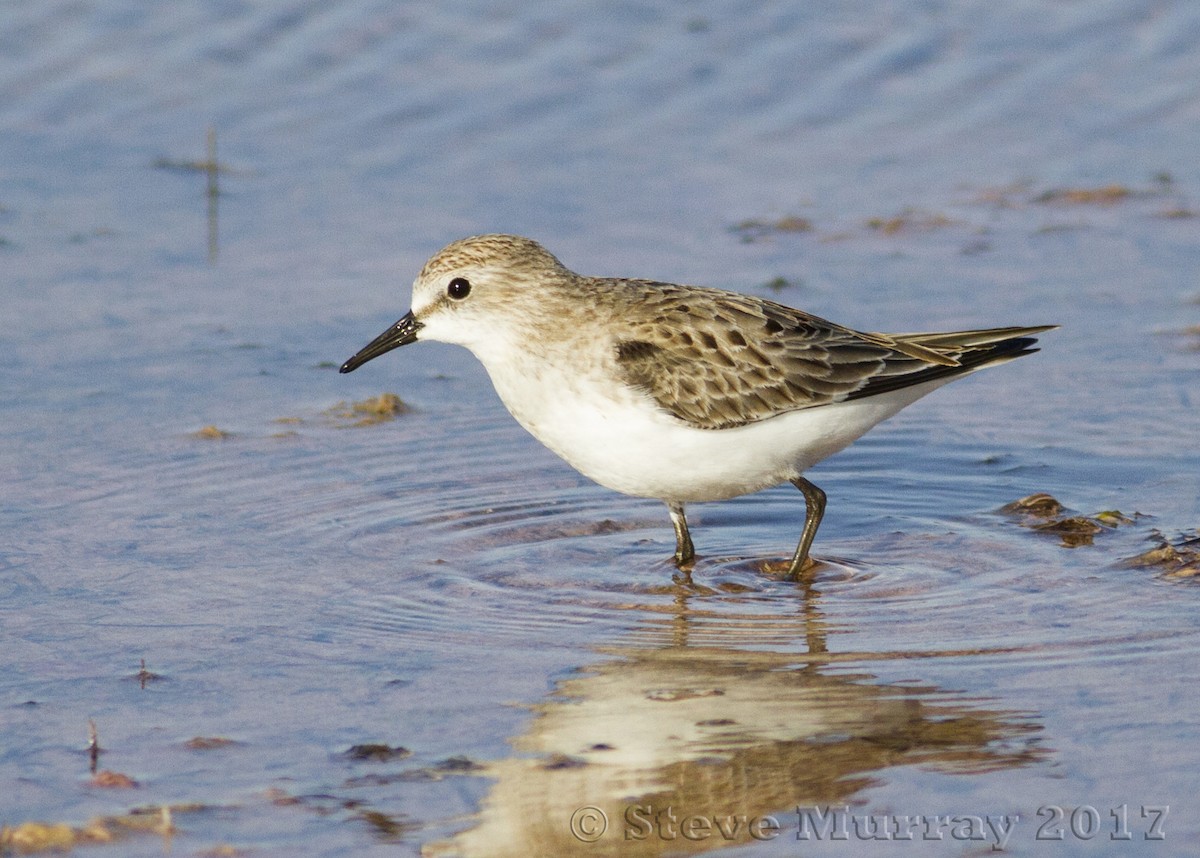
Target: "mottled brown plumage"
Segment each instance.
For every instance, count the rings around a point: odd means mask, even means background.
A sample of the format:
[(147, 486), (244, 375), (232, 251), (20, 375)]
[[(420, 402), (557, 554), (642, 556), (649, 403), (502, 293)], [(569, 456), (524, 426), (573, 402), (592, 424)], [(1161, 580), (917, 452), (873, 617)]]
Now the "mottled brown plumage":
[(767, 419), (787, 412), (872, 395), (969, 371), (983, 364), (1028, 353), (1034, 341), (1028, 337), (1048, 327), (1009, 328), (952, 333), (890, 335), (859, 332), (769, 300), (719, 290), (638, 280), (580, 278), (580, 287), (639, 308), (637, 315), (625, 317), (628, 330), (617, 339), (617, 359), (621, 380), (648, 393), (661, 408), (692, 425), (707, 429), (730, 428)]

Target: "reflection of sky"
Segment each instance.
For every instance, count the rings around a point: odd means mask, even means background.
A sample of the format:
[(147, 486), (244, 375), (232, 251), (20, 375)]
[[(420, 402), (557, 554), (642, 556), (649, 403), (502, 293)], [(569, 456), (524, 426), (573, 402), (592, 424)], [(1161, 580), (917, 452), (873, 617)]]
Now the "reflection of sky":
[[(1197, 68), (1197, 11), (1189, 5), (1036, 4), (1037, 11), (960, 2), (935, 11), (861, 3), (716, 13), (670, 6), (611, 14), (585, 6), (420, 9), (360, 1), (320, 10), (257, 4), (44, 3), (7, 8), (0, 76), (6, 93), (0, 123), (27, 164), (19, 175), (93, 201), (100, 225), (130, 228), (171, 224), (144, 220), (144, 207), (165, 215), (181, 202), (181, 185), (138, 176), (148, 159), (200, 153), (205, 127), (217, 126), (229, 161), (255, 170), (258, 179), (242, 195), (237, 232), (269, 244), (309, 245), (336, 223), (392, 245), (427, 253), (450, 237), (489, 224), (538, 234), (587, 269), (597, 269), (615, 246), (636, 261), (671, 265), (702, 249), (729, 223), (810, 202), (817, 223), (891, 216), (904, 205), (944, 207), (954, 193), (1030, 179), (1044, 185), (1146, 182), (1161, 169), (1188, 183)], [(686, 254), (662, 240), (682, 233)]]

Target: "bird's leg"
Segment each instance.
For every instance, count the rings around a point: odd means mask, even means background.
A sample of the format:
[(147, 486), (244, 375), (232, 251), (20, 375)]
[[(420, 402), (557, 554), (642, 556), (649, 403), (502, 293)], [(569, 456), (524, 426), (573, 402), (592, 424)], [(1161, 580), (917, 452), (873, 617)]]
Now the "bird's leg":
[(788, 579), (795, 581), (801, 580), (801, 570), (809, 563), (808, 553), (823, 517), (826, 504), (826, 493), (803, 477), (799, 477), (791, 481), (804, 495), (806, 503), (806, 517), (801, 537), (788, 570)]
[(667, 502), (670, 516), (674, 528), (677, 544), (674, 559), (677, 566), (682, 567), (692, 564), (694, 558), (694, 548), (689, 532), (683, 504), (676, 502)]

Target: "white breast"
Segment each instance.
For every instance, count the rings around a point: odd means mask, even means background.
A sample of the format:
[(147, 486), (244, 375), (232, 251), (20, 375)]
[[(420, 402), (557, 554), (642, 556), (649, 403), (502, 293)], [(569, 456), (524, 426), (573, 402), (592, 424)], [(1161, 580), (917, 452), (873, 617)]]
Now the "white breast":
[(864, 399), (800, 410), (744, 426), (725, 429), (696, 429), (659, 408), (648, 396), (615, 381), (598, 366), (584, 368), (564, 361), (510, 360), (500, 362), (484, 360), (499, 396), (516, 419), (536, 438), (589, 478), (606, 487), (631, 495), (681, 502), (724, 500), (798, 478), (806, 469), (850, 444), (873, 426), (947, 381), (941, 380)]

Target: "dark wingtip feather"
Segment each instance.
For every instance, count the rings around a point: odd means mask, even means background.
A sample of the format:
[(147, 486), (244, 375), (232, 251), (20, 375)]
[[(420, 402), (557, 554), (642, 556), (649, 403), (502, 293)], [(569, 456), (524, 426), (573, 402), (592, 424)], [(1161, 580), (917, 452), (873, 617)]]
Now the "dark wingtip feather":
[(987, 346), (969, 349), (959, 356), (959, 366), (929, 365), (911, 372), (895, 375), (878, 377), (846, 397), (851, 400), (868, 397), (940, 379), (961, 375), (992, 364), (1006, 362), (1041, 350), (1034, 347), (1038, 340), (1032, 336), (1019, 336), (999, 341)]

